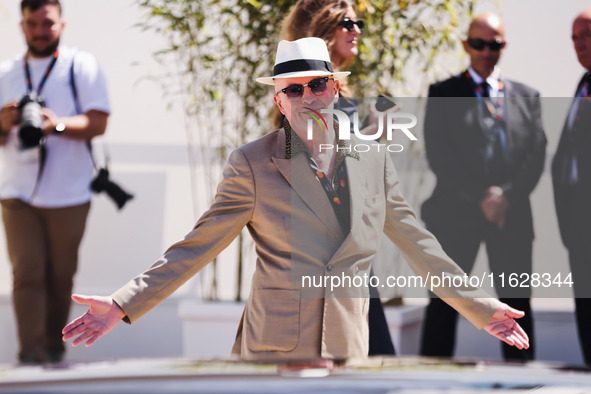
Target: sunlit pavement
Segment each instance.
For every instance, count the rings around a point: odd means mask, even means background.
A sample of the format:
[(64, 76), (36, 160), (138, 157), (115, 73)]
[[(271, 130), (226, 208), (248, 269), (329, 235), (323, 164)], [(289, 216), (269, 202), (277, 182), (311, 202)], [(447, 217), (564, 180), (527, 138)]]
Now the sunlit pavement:
[(137, 359), (84, 363), (71, 362), (50, 366), (26, 366), (0, 365), (0, 392), (21, 393), (301, 393), (407, 393), (411, 392), (430, 393), (516, 392), (555, 393), (591, 393), (591, 371), (550, 364), (533, 363), (524, 365), (481, 362), (468, 360), (455, 362), (421, 358), (400, 357), (396, 358), (371, 358), (355, 365), (341, 366), (331, 371), (324, 369), (307, 369), (296, 371), (287, 371), (282, 365), (219, 360), (154, 359)]

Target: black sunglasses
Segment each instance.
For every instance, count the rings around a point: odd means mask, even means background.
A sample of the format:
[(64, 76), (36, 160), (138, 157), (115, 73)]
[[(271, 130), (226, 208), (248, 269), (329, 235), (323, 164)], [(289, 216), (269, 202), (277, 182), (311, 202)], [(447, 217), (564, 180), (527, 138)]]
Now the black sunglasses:
[(286, 94), (289, 98), (295, 98), (303, 96), (304, 89), (307, 85), (314, 95), (320, 95), (327, 91), (327, 83), (329, 79), (333, 81), (333, 78), (327, 77), (323, 77), (312, 80), (305, 84), (294, 84), (287, 87), (276, 92), (277, 95), (282, 92)]
[(350, 32), (354, 30), (354, 25), (357, 25), (360, 30), (362, 30), (364, 26), (364, 24), (363, 20), (359, 19), (355, 21), (349, 18), (345, 18), (336, 25), (338, 26), (342, 26)]
[(486, 41), (482, 39), (478, 38), (468, 38), (467, 40), (468, 46), (478, 51), (482, 51), (486, 46), (492, 51), (498, 51), (504, 47), (506, 43), (498, 38), (490, 41)]

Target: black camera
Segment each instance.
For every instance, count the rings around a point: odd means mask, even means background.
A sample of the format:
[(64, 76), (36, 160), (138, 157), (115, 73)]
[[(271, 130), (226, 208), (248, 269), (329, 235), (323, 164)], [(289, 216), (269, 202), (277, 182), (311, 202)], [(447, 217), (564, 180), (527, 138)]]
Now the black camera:
[(19, 138), (22, 149), (27, 149), (35, 147), (39, 145), (43, 134), (42, 130), (43, 116), (41, 112), (41, 109), (45, 104), (42, 98), (38, 96), (35, 92), (29, 92), (19, 101), (19, 109), (21, 113), (21, 122), (19, 130)]
[(105, 168), (101, 168), (95, 178), (91, 184), (91, 188), (94, 192), (99, 193), (105, 191), (109, 197), (113, 200), (119, 209), (120, 209), (125, 205), (127, 201), (133, 198), (133, 195), (126, 192), (122, 189), (116, 184), (109, 179), (109, 171)]

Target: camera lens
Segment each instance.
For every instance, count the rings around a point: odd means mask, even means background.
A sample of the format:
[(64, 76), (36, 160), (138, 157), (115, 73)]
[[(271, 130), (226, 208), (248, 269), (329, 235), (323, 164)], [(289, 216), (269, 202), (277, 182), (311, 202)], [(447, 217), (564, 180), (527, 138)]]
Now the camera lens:
[(43, 135), (42, 129), (43, 117), (41, 113), (41, 109), (43, 102), (35, 93), (31, 93), (25, 96), (24, 96), (19, 105), (21, 112), (21, 125), (19, 131), (19, 136), (22, 149), (26, 149), (38, 146)]

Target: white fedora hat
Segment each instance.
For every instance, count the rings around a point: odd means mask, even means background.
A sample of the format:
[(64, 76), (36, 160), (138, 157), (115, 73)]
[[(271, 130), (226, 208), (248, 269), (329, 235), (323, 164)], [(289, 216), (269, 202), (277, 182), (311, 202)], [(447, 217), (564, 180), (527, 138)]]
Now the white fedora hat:
[(334, 72), (332, 68), (330, 59), (326, 43), (322, 39), (315, 37), (309, 37), (291, 41), (283, 40), (279, 42), (277, 52), (276, 59), (273, 72), (273, 76), (256, 78), (256, 81), (263, 84), (273, 85), (276, 78), (288, 78), (318, 76), (345, 76), (350, 74), (350, 72)]

